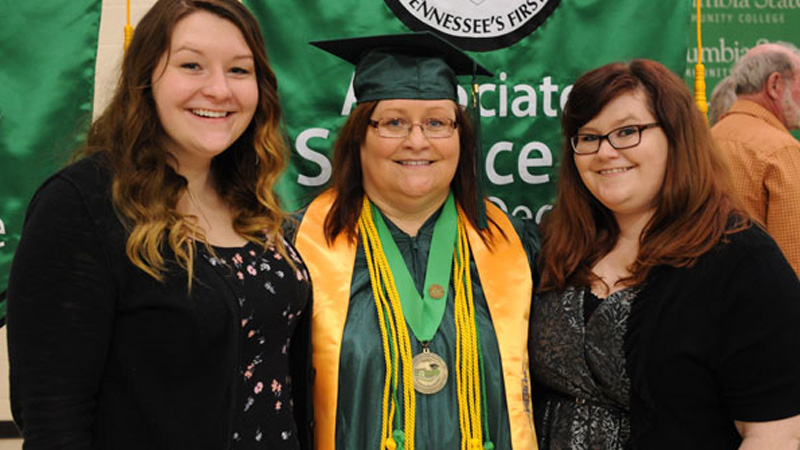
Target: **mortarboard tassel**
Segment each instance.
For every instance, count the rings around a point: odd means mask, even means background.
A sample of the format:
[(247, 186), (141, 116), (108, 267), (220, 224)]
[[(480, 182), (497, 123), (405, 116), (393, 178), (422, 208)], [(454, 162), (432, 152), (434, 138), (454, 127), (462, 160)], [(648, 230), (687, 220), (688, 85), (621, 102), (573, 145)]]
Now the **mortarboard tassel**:
[(475, 159), (476, 192), (477, 202), (477, 214), (478, 228), (482, 230), (487, 228), (488, 224), (484, 199), (485, 195), (484, 178), (484, 172), (483, 168), (484, 160), (481, 127), (481, 120), (479, 98), (479, 88), (477, 78), (477, 64), (473, 61), (472, 85), (471, 108), (471, 114), (474, 124), (476, 152)]

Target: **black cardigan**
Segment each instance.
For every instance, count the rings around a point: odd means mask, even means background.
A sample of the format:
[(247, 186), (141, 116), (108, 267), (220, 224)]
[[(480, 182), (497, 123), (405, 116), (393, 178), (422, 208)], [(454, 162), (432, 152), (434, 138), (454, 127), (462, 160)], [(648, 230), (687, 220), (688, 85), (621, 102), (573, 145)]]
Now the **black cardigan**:
[[(228, 449), (239, 380), (239, 309), (233, 292), (224, 279), (200, 257), (195, 260), (193, 289), (188, 297), (185, 271), (180, 270), (165, 250), (168, 272), (162, 284), (131, 264), (125, 253), (127, 233), (115, 213), (110, 198), (110, 175), (97, 155), (71, 165), (45, 182), (30, 204), (22, 237), (11, 271), (8, 300), (8, 330), (12, 413), (25, 438), (26, 449)], [(312, 448), (312, 431), (310, 333), (310, 298), (307, 311), (297, 326), (290, 350), (295, 414), (302, 448)]]
[(775, 243), (762, 229), (754, 226), (731, 236), (704, 255), (690, 268), (661, 267), (655, 271), (633, 303), (625, 341), (627, 367), (632, 383), (631, 414), (632, 448), (652, 450), (665, 449), (737, 449), (741, 441), (733, 421), (770, 421), (800, 415), (800, 282)]

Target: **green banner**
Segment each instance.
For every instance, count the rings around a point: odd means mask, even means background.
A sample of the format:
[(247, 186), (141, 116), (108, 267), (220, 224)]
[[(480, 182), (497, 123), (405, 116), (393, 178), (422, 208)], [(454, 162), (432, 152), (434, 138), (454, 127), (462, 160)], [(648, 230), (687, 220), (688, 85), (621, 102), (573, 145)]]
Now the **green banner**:
[[(700, 5), (701, 9), (702, 48), (702, 61), (705, 68), (707, 91), (709, 97), (714, 88), (724, 77), (728, 76), (733, 65), (753, 46), (767, 42), (784, 41), (800, 46), (800, 0), (702, 0)], [(696, 35), (697, 17), (696, 9), (698, 0), (692, 0), (690, 46), (687, 50), (685, 79), (692, 86), (694, 82), (695, 66), (698, 61), (698, 55)], [(800, 133), (794, 132), (796, 138)]]
[[(36, 188), (51, 174), (67, 161), (91, 118), (96, 55), (101, 9), (101, 0), (76, 0), (52, 2), (0, 0), (2, 23), (0, 27), (0, 292), (6, 289), (12, 255), (17, 246), (27, 204)], [(0, 307), (0, 317), (4, 316), (5, 308), (4, 303)]]
[[(306, 0), (244, 0), (262, 23), (271, 62), (278, 73), (293, 161), (279, 187), (287, 208), (296, 209), (306, 204), (330, 180), (330, 152), (339, 129), (354, 104), (350, 84), (353, 67), (307, 44), (311, 40), (432, 29), (470, 50), (477, 60), (495, 72), (494, 78), (481, 79), (486, 185), (490, 196), (506, 210), (518, 216), (538, 217), (553, 200), (560, 144), (559, 125), (561, 107), (575, 78), (586, 70), (611, 61), (643, 57), (659, 60), (693, 84), (693, 67), (696, 62), (696, 0), (665, 2), (580, 0)], [(0, 292), (6, 287), (11, 258), (18, 241), (25, 209), (35, 188), (71, 155), (90, 117), (101, 0), (74, 0), (70, 2), (16, 2), (0, 0), (3, 22), (0, 32)], [(797, 0), (701, 0), (708, 93), (747, 49), (760, 42), (780, 40), (799, 42), (800, 5)]]
[[(307, 44), (311, 41), (342, 37), (433, 30), (471, 50), (472, 55), (496, 76), (480, 80), (483, 142), (487, 191), (493, 201), (515, 216), (538, 218), (554, 199), (554, 186), (560, 150), (560, 112), (574, 80), (585, 71), (609, 62), (640, 57), (659, 60), (679, 75), (684, 73), (691, 15), (690, 2), (631, 1), (610, 3), (603, 0), (368, 0), (304, 0), (244, 0), (262, 24), (270, 59), (277, 75), (293, 150), (292, 165), (279, 187), (288, 209), (304, 206), (329, 180), (331, 173), (330, 155), (336, 134), (355, 103), (350, 85), (354, 67)], [(467, 103), (466, 91), (461, 89), (461, 103)]]

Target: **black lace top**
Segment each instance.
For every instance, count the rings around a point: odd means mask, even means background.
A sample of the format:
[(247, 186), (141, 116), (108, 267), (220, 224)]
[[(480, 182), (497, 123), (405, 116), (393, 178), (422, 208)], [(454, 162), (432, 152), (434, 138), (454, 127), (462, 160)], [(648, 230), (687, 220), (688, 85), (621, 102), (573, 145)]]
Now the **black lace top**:
[(540, 450), (576, 449), (625, 449), (630, 435), (629, 404), (630, 400), (630, 380), (626, 372), (623, 345), (631, 303), (636, 294), (632, 288), (614, 292), (607, 299), (599, 300), (587, 289), (569, 288), (563, 292), (547, 292), (537, 296), (532, 313), (532, 377), (536, 385), (534, 392), (536, 426)]

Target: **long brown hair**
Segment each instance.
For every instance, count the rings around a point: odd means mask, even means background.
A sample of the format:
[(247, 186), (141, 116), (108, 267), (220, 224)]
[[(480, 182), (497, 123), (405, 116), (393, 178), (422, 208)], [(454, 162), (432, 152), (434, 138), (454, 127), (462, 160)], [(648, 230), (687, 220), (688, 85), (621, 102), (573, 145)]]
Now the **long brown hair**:
[(591, 270), (595, 263), (614, 248), (620, 231), (612, 213), (590, 193), (579, 176), (569, 140), (585, 124), (598, 115), (609, 102), (621, 95), (639, 90), (646, 94), (650, 109), (667, 137), (668, 155), (664, 182), (656, 200), (656, 211), (640, 234), (638, 255), (630, 268), (631, 276), (622, 282), (627, 285), (636, 286), (643, 284), (652, 269), (662, 265), (681, 267), (691, 266), (727, 234), (747, 226), (747, 218), (734, 196), (727, 166), (715, 146), (704, 118), (697, 108), (684, 82), (659, 63), (647, 60), (635, 60), (627, 64), (613, 63), (588, 72), (577, 80), (569, 96), (562, 118), (563, 146), (556, 205), (542, 223), (541, 290), (563, 289), (568, 285), (582, 286), (590, 284), (598, 278)]
[(187, 186), (187, 181), (173, 169), (169, 154), (163, 144), (166, 134), (159, 120), (152, 92), (152, 79), (161, 56), (168, 55), (173, 30), (180, 20), (197, 11), (209, 12), (231, 22), (239, 29), (253, 54), (259, 98), (254, 117), (246, 130), (230, 147), (212, 160), (211, 171), (220, 194), (233, 212), (233, 227), (236, 232), (266, 248), (272, 244), (285, 256), (281, 230), (285, 216), (272, 189), (287, 162), (287, 145), (281, 129), (282, 121), (275, 74), (268, 64), (263, 38), (256, 20), (238, 0), (158, 0), (139, 22), (123, 61), (119, 80), (111, 102), (90, 128), (85, 146), (77, 152), (75, 159), (97, 153), (105, 154), (112, 172), (112, 201), (120, 218), (129, 230), (126, 252), (132, 263), (155, 278), (161, 280), (165, 269), (163, 246), (167, 243), (181, 266), (186, 270), (191, 284), (195, 246), (192, 236), (203, 236), (196, 224), (197, 217), (182, 215), (176, 211), (176, 205)]
[[(325, 220), (325, 235), (330, 243), (342, 232), (350, 239), (355, 241), (357, 223), (360, 215), (364, 193), (362, 181), (363, 176), (360, 157), (360, 148), (365, 139), (371, 116), (377, 105), (377, 101), (360, 103), (351, 113), (342, 128), (334, 145), (331, 188), (337, 193), (336, 198)], [(477, 180), (475, 170), (476, 148), (475, 132), (470, 117), (464, 109), (456, 104), (456, 119), (459, 135), (460, 153), (455, 175), (450, 185), (456, 202), (460, 205), (471, 225), (476, 229), (478, 215), (476, 186)], [(481, 236), (485, 239), (491, 236), (491, 227), (481, 231)]]

